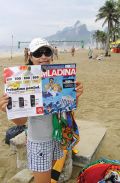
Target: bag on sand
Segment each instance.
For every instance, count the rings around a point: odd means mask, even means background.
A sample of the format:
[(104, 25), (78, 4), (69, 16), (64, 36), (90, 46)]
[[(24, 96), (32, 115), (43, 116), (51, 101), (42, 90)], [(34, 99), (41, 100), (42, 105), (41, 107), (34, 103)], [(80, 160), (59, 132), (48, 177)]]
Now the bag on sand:
[(86, 166), (81, 170), (77, 179), (77, 183), (120, 183), (120, 161), (116, 160), (111, 160), (103, 158), (100, 159), (91, 163)]
[(9, 145), (10, 143), (10, 139), (14, 138), (16, 136), (21, 133), (27, 128), (26, 125), (23, 125), (19, 126), (14, 126), (10, 128), (6, 131), (5, 139), (5, 143)]

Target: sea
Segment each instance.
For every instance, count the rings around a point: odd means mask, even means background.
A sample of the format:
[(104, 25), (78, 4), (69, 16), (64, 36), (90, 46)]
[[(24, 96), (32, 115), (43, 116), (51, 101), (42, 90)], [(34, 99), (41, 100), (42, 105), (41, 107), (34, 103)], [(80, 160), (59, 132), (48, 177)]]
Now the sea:
[[(24, 55), (24, 51), (25, 47), (28, 47), (28, 45), (22, 45), (22, 43), (19, 49), (18, 45), (13, 46), (1, 45), (0, 46), (0, 57), (7, 57), (5, 56), (9, 57), (10, 55), (10, 57), (14, 55)], [(59, 51), (63, 53), (65, 52), (69, 52), (71, 48), (71, 46), (65, 45), (57, 45)], [(90, 47), (89, 43), (88, 45), (87, 43), (84, 48), (87, 49)], [(80, 47), (76, 46), (75, 45), (76, 50), (80, 49)], [(93, 47), (92, 45), (91, 49)]]
[(22, 46), (19, 48), (16, 46), (12, 46), (0, 45), (0, 57), (7, 57), (5, 56), (9, 57), (10, 55), (10, 57), (14, 55), (22, 55), (23, 54), (24, 56), (24, 48), (26, 47)]

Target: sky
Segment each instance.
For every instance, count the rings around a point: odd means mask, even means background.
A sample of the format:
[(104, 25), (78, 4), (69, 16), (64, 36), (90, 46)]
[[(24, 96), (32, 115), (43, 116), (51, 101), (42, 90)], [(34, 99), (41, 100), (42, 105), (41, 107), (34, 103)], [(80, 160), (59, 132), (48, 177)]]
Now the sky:
[(79, 20), (81, 24), (86, 24), (89, 31), (90, 30), (101, 29), (102, 25), (102, 21), (95, 22), (96, 16), (100, 7), (104, 5), (105, 1), (106, 0), (0, 0), (0, 8), (1, 6), (0, 13), (0, 45), (10, 45), (13, 40), (14, 45), (15, 44), (19, 41), (29, 41), (34, 38), (37, 37), (46, 37), (56, 33), (57, 31), (61, 30), (66, 27), (73, 26), (77, 20)]

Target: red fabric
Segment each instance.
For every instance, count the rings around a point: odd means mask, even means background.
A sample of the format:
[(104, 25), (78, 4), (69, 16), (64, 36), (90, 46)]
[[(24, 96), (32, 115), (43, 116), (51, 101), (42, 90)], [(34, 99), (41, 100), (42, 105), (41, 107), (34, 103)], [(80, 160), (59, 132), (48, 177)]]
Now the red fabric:
[(110, 165), (112, 166), (108, 168), (105, 174), (105, 175), (109, 173), (109, 171), (119, 171), (120, 173), (120, 165)]
[(109, 164), (96, 164), (94, 165), (93, 165), (88, 168), (84, 170), (85, 171), (81, 173), (77, 181), (77, 183), (96, 183), (104, 178), (106, 172), (108, 168), (109, 168), (113, 165)]

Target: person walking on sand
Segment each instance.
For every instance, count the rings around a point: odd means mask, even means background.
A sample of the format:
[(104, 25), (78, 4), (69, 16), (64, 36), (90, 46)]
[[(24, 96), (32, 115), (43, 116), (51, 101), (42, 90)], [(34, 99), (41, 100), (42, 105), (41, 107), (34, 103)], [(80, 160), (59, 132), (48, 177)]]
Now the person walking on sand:
[[(28, 120), (28, 124), (27, 145), (27, 152), (28, 164), (28, 168), (33, 171), (34, 179), (35, 183), (50, 183), (51, 181), (51, 170), (53, 165), (55, 164), (56, 160), (60, 159), (63, 155), (63, 151), (60, 146), (60, 142), (52, 139), (52, 129), (53, 131), (52, 122), (52, 114), (48, 114), (50, 115), (40, 116), (36, 116), (13, 119), (12, 121), (16, 124), (18, 125), (22, 125), (26, 123)], [(31, 42), (29, 46), (30, 50), (30, 58), (28, 62), (28, 65), (38, 65), (49, 64), (51, 63), (51, 59), (53, 55), (53, 50), (49, 43), (44, 39), (40, 38), (36, 38), (31, 41)], [(8, 104), (9, 98), (10, 97), (5, 94), (4, 95), (0, 97), (0, 110), (6, 112), (6, 108)], [(81, 83), (81, 82), (76, 81), (76, 98), (77, 102), (83, 91), (83, 87)]]
[(88, 58), (91, 59), (93, 58), (93, 52), (91, 48), (89, 46)]
[(58, 61), (58, 49), (55, 45), (54, 52), (54, 56)]
[(28, 48), (25, 48), (24, 51), (24, 60), (26, 65), (27, 63), (29, 54), (28, 53), (29, 49), (28, 51)]
[(75, 49), (74, 45), (71, 49), (71, 55), (74, 56), (75, 54)]

